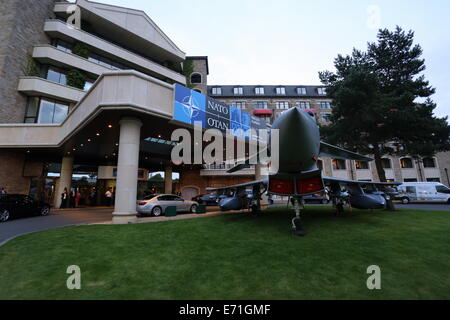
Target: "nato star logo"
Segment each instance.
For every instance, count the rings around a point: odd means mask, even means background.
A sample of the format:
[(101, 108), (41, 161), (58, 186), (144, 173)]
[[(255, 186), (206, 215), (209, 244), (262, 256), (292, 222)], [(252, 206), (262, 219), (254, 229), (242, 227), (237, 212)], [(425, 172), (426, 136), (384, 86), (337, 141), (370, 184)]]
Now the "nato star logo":
[(183, 110), (185, 113), (189, 118), (190, 119), (194, 119), (198, 117), (198, 116), (202, 110), (198, 101), (191, 95), (188, 96), (184, 97), (180, 104), (184, 107)]
[(177, 84), (175, 92), (175, 97), (174, 120), (175, 120), (190, 124), (194, 124), (196, 122), (200, 122), (204, 125), (205, 120), (206, 98), (205, 96), (201, 94), (183, 86)]

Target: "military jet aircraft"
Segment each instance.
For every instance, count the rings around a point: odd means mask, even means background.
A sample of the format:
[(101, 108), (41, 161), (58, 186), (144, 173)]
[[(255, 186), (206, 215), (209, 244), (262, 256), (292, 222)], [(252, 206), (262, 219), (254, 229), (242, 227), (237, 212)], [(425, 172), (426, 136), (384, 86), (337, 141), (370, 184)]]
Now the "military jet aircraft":
[[(322, 172), (318, 165), (318, 157), (330, 157), (336, 159), (344, 159), (364, 161), (372, 161), (373, 159), (352, 152), (320, 141), (320, 129), (313, 114), (296, 107), (286, 111), (274, 122), (272, 129), (279, 129), (279, 164), (278, 171), (265, 179), (239, 185), (230, 186), (208, 190), (217, 191), (220, 201), (219, 205), (223, 211), (234, 210), (239, 210), (253, 206), (255, 210), (260, 208), (260, 202), (262, 194), (266, 193), (270, 195), (289, 196), (294, 207), (296, 215), (291, 222), (296, 235), (305, 236), (301, 219), (301, 212), (303, 208), (303, 196), (324, 192), (326, 187), (330, 190), (329, 195), (337, 209), (337, 213), (342, 213), (344, 204), (348, 203), (355, 208), (364, 209), (381, 209), (386, 207), (386, 201), (390, 199), (388, 187), (401, 184), (393, 182), (387, 183), (365, 182), (340, 179), (322, 176)], [(227, 172), (231, 173), (250, 167), (248, 159), (245, 163), (239, 164)], [(253, 204), (249, 198), (248, 188), (252, 189)]]

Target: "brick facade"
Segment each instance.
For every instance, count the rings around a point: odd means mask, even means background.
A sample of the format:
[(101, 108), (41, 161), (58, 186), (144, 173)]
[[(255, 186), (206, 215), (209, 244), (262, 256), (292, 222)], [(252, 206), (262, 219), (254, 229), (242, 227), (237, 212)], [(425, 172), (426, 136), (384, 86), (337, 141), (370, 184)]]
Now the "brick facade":
[(202, 94), (207, 95), (207, 87), (208, 79), (207, 81), (208, 73), (208, 62), (206, 58), (206, 57), (188, 57), (186, 58), (193, 62), (193, 73), (197, 73), (201, 75), (203, 81), (199, 84), (191, 84), (195, 87), (192, 89), (200, 90)]
[(22, 154), (10, 152), (0, 151), (0, 188), (3, 187), (10, 194), (28, 194), (30, 186), (31, 181), (31, 177), (24, 177), (25, 160), (26, 156)]
[(49, 39), (43, 31), (45, 20), (53, 17), (53, 10), (56, 0), (25, 0), (21, 1), (13, 0), (1, 0), (0, 22), (0, 123), (20, 123), (24, 121), (27, 98), (17, 91), (19, 81), (21, 76), (25, 75), (26, 70), (29, 58), (35, 45), (49, 43)]

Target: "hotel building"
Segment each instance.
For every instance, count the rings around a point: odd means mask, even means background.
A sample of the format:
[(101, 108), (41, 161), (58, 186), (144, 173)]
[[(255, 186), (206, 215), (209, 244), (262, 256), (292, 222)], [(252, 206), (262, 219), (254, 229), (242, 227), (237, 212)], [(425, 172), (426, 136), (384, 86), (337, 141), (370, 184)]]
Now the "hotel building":
[[(322, 86), (209, 86), (207, 80), (209, 72), (208, 59), (204, 56), (189, 57), (142, 11), (82, 0), (73, 3), (53, 0), (9, 0), (1, 2), (0, 19), (0, 185), (9, 193), (27, 194), (50, 201), (57, 208), (61, 202), (60, 195), (66, 190), (70, 191), (75, 183), (73, 176), (78, 174), (95, 177), (96, 199), (90, 199), (91, 204), (101, 204), (105, 191), (110, 188), (115, 191), (114, 221), (120, 223), (135, 221), (135, 200), (147, 187), (148, 172), (165, 171), (165, 193), (179, 192), (188, 199), (213, 187), (253, 180), (260, 175), (253, 168), (232, 175), (226, 174), (226, 166), (173, 166), (170, 157), (172, 147), (171, 133), (180, 126), (174, 123), (174, 84), (186, 85), (206, 95), (266, 118), (269, 123), (288, 107), (299, 106), (315, 113), (319, 122), (327, 123), (332, 106)], [(438, 180), (448, 184), (449, 155), (447, 154), (417, 163), (411, 159), (386, 158), (387, 177), (401, 181), (416, 180)], [(374, 180), (374, 165), (321, 159), (326, 175), (363, 180)], [(180, 183), (173, 188), (172, 172), (180, 173)]]

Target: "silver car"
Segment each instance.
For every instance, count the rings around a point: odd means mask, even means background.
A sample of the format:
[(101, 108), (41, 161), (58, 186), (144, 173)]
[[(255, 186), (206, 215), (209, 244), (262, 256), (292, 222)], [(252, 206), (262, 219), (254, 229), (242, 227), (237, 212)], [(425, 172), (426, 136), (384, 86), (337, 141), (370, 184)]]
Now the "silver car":
[(188, 212), (195, 213), (198, 207), (198, 203), (193, 201), (189, 201), (185, 200), (178, 196), (174, 195), (164, 194), (159, 195), (150, 195), (146, 197), (142, 200), (137, 201), (137, 211), (139, 214), (146, 215), (160, 216), (163, 215), (168, 207), (177, 207), (177, 212)]

